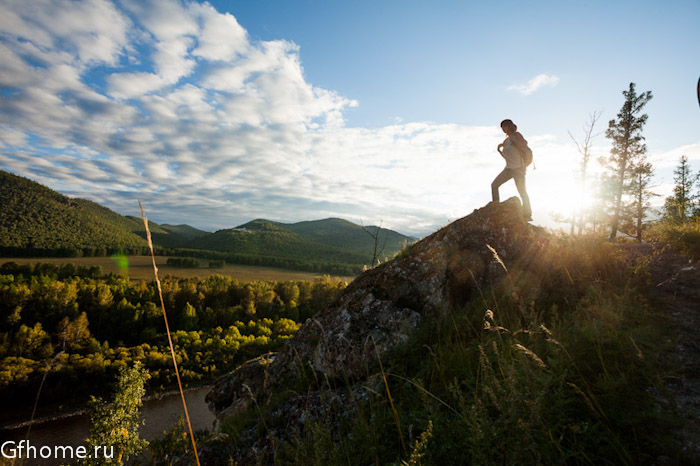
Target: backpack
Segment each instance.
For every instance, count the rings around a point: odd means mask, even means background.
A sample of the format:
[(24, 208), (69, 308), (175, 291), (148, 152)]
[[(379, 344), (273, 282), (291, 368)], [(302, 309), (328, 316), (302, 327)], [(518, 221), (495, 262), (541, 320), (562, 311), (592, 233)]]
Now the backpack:
[(521, 152), (522, 157), (525, 167), (529, 166), (533, 161), (533, 153), (529, 146), (526, 146), (526, 150)]

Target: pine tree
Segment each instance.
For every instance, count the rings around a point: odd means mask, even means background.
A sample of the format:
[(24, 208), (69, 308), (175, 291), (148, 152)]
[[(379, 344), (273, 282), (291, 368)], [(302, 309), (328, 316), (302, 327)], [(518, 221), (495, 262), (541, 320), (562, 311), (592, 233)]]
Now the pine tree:
[(622, 215), (630, 209), (627, 200), (632, 185), (631, 180), (636, 160), (646, 152), (646, 146), (641, 132), (648, 118), (646, 114), (639, 114), (652, 97), (650, 90), (637, 96), (634, 83), (630, 83), (628, 91), (623, 91), (625, 101), (616, 119), (610, 121), (606, 133), (606, 137), (612, 140), (612, 147), (609, 159), (600, 161), (604, 167), (608, 169), (612, 187), (609, 200), (612, 211), (612, 225), (610, 239), (614, 240), (617, 235)]
[(646, 213), (650, 207), (650, 198), (658, 195), (651, 190), (652, 186), (650, 185), (653, 174), (653, 167), (651, 163), (647, 161), (646, 157), (642, 155), (631, 170), (630, 191), (632, 197), (631, 206), (631, 213), (634, 223), (633, 230), (638, 241), (642, 242), (642, 234)]
[(663, 216), (665, 220), (676, 223), (681, 223), (687, 221), (696, 213), (697, 207), (697, 202), (700, 195), (693, 190), (696, 183), (700, 183), (700, 173), (693, 174), (688, 164), (687, 156), (683, 155), (680, 160), (680, 163), (674, 171), (674, 187), (673, 196), (666, 198), (663, 210)]

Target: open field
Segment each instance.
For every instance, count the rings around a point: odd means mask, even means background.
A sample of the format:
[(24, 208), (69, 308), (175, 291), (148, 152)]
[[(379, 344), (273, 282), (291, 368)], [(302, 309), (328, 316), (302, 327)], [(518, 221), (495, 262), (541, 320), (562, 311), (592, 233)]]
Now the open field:
[[(213, 275), (223, 275), (235, 278), (242, 282), (255, 281), (286, 281), (290, 280), (299, 281), (311, 281), (321, 274), (316, 273), (256, 266), (227, 264), (222, 268), (207, 268), (209, 260), (200, 259), (200, 268), (188, 268), (178, 267), (166, 264), (168, 256), (155, 256), (160, 278), (170, 275), (180, 277), (199, 277), (203, 278)], [(118, 258), (108, 257), (51, 258), (0, 258), (0, 264), (11, 261), (19, 264), (36, 263), (50, 263), (55, 264), (72, 263), (78, 266), (101, 266), (105, 273), (111, 273), (128, 275), (131, 280), (149, 280), (153, 279), (152, 261), (150, 256), (127, 256), (128, 267), (124, 270), (120, 270)], [(350, 282), (354, 277), (342, 276), (343, 281)]]

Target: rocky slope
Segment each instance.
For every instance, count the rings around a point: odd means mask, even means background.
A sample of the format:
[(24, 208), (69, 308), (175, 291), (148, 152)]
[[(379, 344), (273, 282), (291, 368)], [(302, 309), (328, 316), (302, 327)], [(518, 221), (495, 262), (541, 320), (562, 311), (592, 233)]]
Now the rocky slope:
[[(504, 270), (500, 260), (509, 264), (523, 254), (529, 245), (544, 233), (522, 221), (519, 199), (512, 198), (500, 204), (490, 204), (447, 226), (417, 243), (391, 261), (364, 273), (351, 284), (334, 304), (308, 321), (277, 354), (269, 354), (245, 364), (232, 373), (218, 380), (206, 400), (219, 420), (245, 411), (257, 404), (268, 403), (274, 395), (286, 391), (305, 368), (311, 368), (317, 377), (333, 381), (333, 385), (344, 387), (336, 394), (341, 401), (346, 396), (361, 397), (378, 372), (378, 361), (385, 358), (396, 345), (407, 340), (420, 322), (438, 314), (450, 305), (461, 305), (477, 292), (480, 286), (502, 277)], [(305, 393), (287, 398), (276, 412), (282, 424), (293, 424), (323, 407), (308, 401), (321, 395)], [(249, 438), (260, 448), (264, 447), (264, 440), (253, 438)], [(210, 457), (213, 452), (204, 450), (202, 458)]]
[[(675, 431), (685, 455), (700, 461), (700, 304), (700, 261), (691, 259), (675, 252), (668, 245), (645, 243), (639, 244), (635, 243), (622, 246), (626, 256), (633, 260), (648, 261), (651, 286), (648, 294), (658, 302), (657, 307), (665, 317), (673, 330), (674, 339), (665, 352), (664, 356), (676, 369), (667, 379), (665, 387), (672, 402), (668, 409), (677, 411), (684, 421)], [(670, 460), (662, 464), (671, 464)]]

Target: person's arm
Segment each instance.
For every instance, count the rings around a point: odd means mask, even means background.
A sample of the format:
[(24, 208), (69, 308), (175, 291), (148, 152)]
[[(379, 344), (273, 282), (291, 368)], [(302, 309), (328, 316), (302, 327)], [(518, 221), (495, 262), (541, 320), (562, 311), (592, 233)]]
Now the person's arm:
[(503, 150), (504, 144), (502, 143), (497, 146), (497, 150), (502, 157), (505, 158), (504, 153), (503, 155)]

